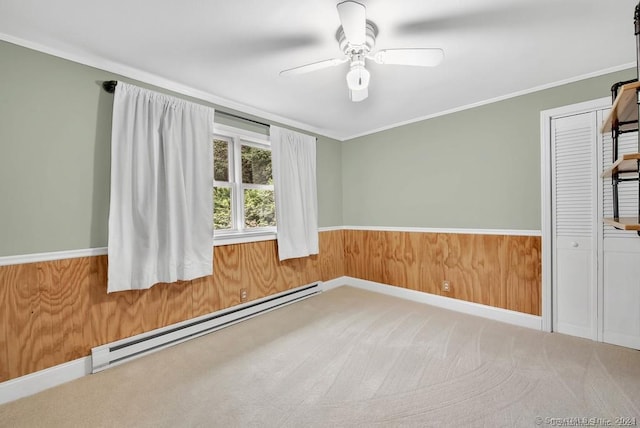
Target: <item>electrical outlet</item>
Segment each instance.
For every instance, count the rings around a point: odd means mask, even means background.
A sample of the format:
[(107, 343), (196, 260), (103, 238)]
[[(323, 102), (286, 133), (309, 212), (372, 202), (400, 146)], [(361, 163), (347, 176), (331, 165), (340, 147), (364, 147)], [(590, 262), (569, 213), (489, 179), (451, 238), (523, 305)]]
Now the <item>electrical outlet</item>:
[(442, 284), (442, 291), (446, 292), (450, 292), (450, 282), (448, 280), (444, 280)]
[(241, 290), (240, 288), (240, 298), (241, 302), (243, 302), (247, 301), (248, 295), (247, 290), (246, 288), (242, 288)]

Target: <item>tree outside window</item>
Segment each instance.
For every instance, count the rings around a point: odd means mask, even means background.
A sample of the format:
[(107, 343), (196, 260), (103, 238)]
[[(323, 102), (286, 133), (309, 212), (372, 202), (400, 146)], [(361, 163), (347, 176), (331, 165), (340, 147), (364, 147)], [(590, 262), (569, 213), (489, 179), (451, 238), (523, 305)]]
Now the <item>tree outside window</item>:
[(240, 129), (236, 132), (229, 132), (225, 135), (216, 135), (213, 142), (214, 146), (214, 185), (213, 189), (214, 205), (214, 228), (218, 235), (235, 235), (247, 232), (275, 231), (276, 219), (271, 157), (271, 151), (267, 139), (261, 140), (246, 137)]

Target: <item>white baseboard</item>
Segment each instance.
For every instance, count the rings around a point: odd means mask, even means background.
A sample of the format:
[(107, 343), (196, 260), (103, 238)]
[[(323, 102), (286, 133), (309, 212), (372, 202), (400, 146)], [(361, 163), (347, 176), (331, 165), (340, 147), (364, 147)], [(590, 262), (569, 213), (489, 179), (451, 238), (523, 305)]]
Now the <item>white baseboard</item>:
[(91, 373), (91, 357), (85, 357), (68, 362), (0, 383), (0, 405), (12, 401), (19, 399), (82, 377)]
[[(539, 330), (543, 329), (541, 317), (450, 298), (346, 276), (342, 276), (322, 283), (322, 290), (326, 291), (345, 285), (363, 289), (455, 311), (503, 322), (514, 325)], [(22, 398), (79, 378), (92, 373), (92, 362), (91, 357), (85, 357), (0, 383), (0, 405), (12, 401)]]
[(327, 291), (344, 285), (348, 285), (348, 282), (353, 279), (353, 278), (346, 276), (342, 276), (331, 280), (322, 282), (322, 287), (323, 291)]
[(640, 340), (637, 335), (632, 335), (614, 332), (603, 331), (603, 342), (634, 349), (640, 350)]
[(341, 285), (346, 285), (426, 304), (471, 315), (478, 316), (522, 327), (538, 330), (542, 330), (542, 317), (475, 303), (403, 288), (384, 284), (376, 282), (345, 276), (334, 280), (325, 282), (325, 290), (328, 282), (334, 288)]

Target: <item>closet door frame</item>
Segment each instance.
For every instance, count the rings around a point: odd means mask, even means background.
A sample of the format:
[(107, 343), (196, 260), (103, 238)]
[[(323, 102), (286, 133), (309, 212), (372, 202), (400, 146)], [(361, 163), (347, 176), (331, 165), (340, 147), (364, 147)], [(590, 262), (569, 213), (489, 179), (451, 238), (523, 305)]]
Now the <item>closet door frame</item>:
[[(553, 237), (552, 220), (553, 216), (552, 167), (552, 119), (560, 117), (591, 112), (612, 107), (610, 96), (594, 100), (542, 111), (540, 115), (541, 119), (540, 135), (541, 139), (541, 185), (542, 237), (542, 286), (541, 290), (542, 302), (542, 331), (553, 332)], [(598, 316), (598, 325), (597, 340), (601, 340), (602, 329), (600, 318)], [(597, 202), (601, 200), (601, 185), (599, 185)], [(598, 294), (598, 312), (600, 312), (601, 299)], [(599, 215), (596, 221), (601, 222)], [(600, 235), (595, 239), (601, 239)], [(598, 281), (600, 275), (598, 272)]]

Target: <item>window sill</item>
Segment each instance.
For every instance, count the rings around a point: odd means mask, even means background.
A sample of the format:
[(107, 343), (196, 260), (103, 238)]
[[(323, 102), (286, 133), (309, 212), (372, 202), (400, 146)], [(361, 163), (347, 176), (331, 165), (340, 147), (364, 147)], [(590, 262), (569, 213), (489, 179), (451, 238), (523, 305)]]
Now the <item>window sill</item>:
[(277, 231), (262, 231), (260, 232), (229, 233), (225, 234), (214, 234), (213, 247), (220, 246), (238, 244), (272, 240), (276, 240), (277, 236)]

